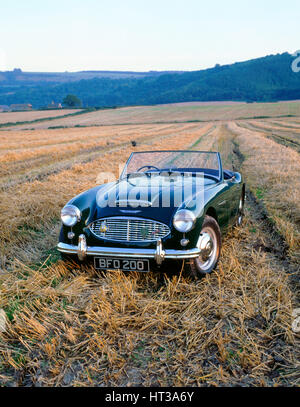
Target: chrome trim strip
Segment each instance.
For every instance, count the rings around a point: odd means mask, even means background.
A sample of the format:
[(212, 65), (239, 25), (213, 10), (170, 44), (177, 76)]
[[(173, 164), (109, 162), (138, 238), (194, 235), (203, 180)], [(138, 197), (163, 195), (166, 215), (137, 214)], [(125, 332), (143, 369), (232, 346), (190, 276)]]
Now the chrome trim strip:
[(152, 206), (152, 202), (147, 200), (141, 200), (135, 199), (137, 200), (131, 199), (119, 199), (121, 200), (116, 200), (115, 203), (118, 207), (147, 207)]
[(126, 210), (124, 209), (120, 209), (120, 212), (125, 213), (132, 213), (130, 214), (135, 213), (133, 214), (139, 213), (142, 211), (140, 210), (136, 210), (130, 209)]
[[(113, 256), (120, 257), (147, 258), (155, 259), (157, 255), (156, 249), (150, 249), (128, 248), (121, 248), (101, 247), (95, 246), (91, 247), (87, 246), (86, 251), (86, 256), (95, 256), (99, 255), (102, 256), (115, 257)], [(195, 248), (188, 250), (182, 250), (164, 249), (164, 259), (182, 259), (195, 258), (200, 255), (200, 249)], [(61, 252), (69, 254), (78, 254), (78, 246), (73, 245), (60, 242), (57, 246), (58, 250)]]

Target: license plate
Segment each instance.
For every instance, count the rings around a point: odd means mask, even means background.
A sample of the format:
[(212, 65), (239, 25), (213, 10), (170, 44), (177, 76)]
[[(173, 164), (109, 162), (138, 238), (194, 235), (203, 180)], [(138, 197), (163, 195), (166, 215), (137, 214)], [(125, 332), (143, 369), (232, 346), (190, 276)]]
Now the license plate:
[(94, 264), (96, 269), (107, 270), (117, 270), (130, 271), (149, 272), (150, 270), (149, 263), (149, 259), (127, 259), (121, 258), (101, 257), (94, 257)]

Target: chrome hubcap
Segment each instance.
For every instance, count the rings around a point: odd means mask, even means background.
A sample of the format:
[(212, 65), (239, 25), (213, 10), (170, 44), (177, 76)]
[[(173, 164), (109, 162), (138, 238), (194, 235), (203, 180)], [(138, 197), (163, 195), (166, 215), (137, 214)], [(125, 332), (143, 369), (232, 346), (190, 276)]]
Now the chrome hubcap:
[(201, 251), (201, 257), (203, 261), (207, 261), (211, 255), (213, 250), (213, 242), (209, 233), (203, 233), (201, 236), (198, 244)]
[(202, 229), (201, 234), (198, 241), (197, 247), (201, 250), (201, 254), (196, 260), (196, 264), (198, 268), (202, 271), (209, 271), (216, 261), (218, 252), (217, 237), (213, 229), (208, 227)]

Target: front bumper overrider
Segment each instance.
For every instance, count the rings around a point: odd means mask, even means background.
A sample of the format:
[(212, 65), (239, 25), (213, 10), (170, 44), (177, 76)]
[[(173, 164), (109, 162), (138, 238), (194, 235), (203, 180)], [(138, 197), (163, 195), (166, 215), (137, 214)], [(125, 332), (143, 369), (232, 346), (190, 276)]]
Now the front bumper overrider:
[(80, 261), (82, 261), (88, 256), (97, 256), (118, 257), (141, 258), (145, 258), (154, 259), (158, 265), (162, 264), (164, 259), (184, 259), (197, 258), (201, 252), (200, 248), (195, 248), (187, 250), (176, 250), (168, 249), (164, 250), (163, 248), (161, 239), (158, 240), (155, 249), (139, 248), (117, 248), (111, 247), (87, 246), (85, 235), (81, 234), (78, 241), (78, 246), (60, 242), (57, 247), (60, 252), (68, 254), (77, 254)]

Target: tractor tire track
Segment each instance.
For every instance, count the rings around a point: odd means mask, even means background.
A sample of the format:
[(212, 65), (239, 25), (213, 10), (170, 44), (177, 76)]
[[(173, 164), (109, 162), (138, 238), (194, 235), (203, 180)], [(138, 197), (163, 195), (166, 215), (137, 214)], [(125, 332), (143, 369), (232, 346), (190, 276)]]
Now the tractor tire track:
[(278, 143), (287, 147), (291, 148), (299, 153), (300, 153), (300, 142), (291, 139), (290, 137), (292, 133), (276, 131), (276, 133), (272, 130), (267, 129), (263, 127), (261, 127), (252, 123), (246, 123), (236, 122), (236, 123), (239, 127), (249, 129), (247, 130), (263, 133), (267, 136), (266, 137)]
[[(259, 224), (263, 238), (260, 242), (256, 242), (252, 245), (255, 250), (260, 250), (270, 255), (273, 259), (288, 275), (292, 291), (296, 292), (298, 299), (300, 292), (300, 279), (299, 281), (300, 266), (296, 264), (289, 258), (288, 253), (289, 247), (284, 237), (280, 233), (272, 221), (268, 212), (263, 203), (257, 199), (255, 195), (247, 184), (247, 178), (246, 180), (246, 198), (245, 202), (249, 211), (250, 217), (255, 223)], [(228, 132), (233, 136), (232, 140), (234, 157), (233, 162), (234, 171), (242, 171), (242, 168), (245, 157), (240, 150), (238, 142), (236, 140), (237, 134), (232, 130), (227, 127)]]

